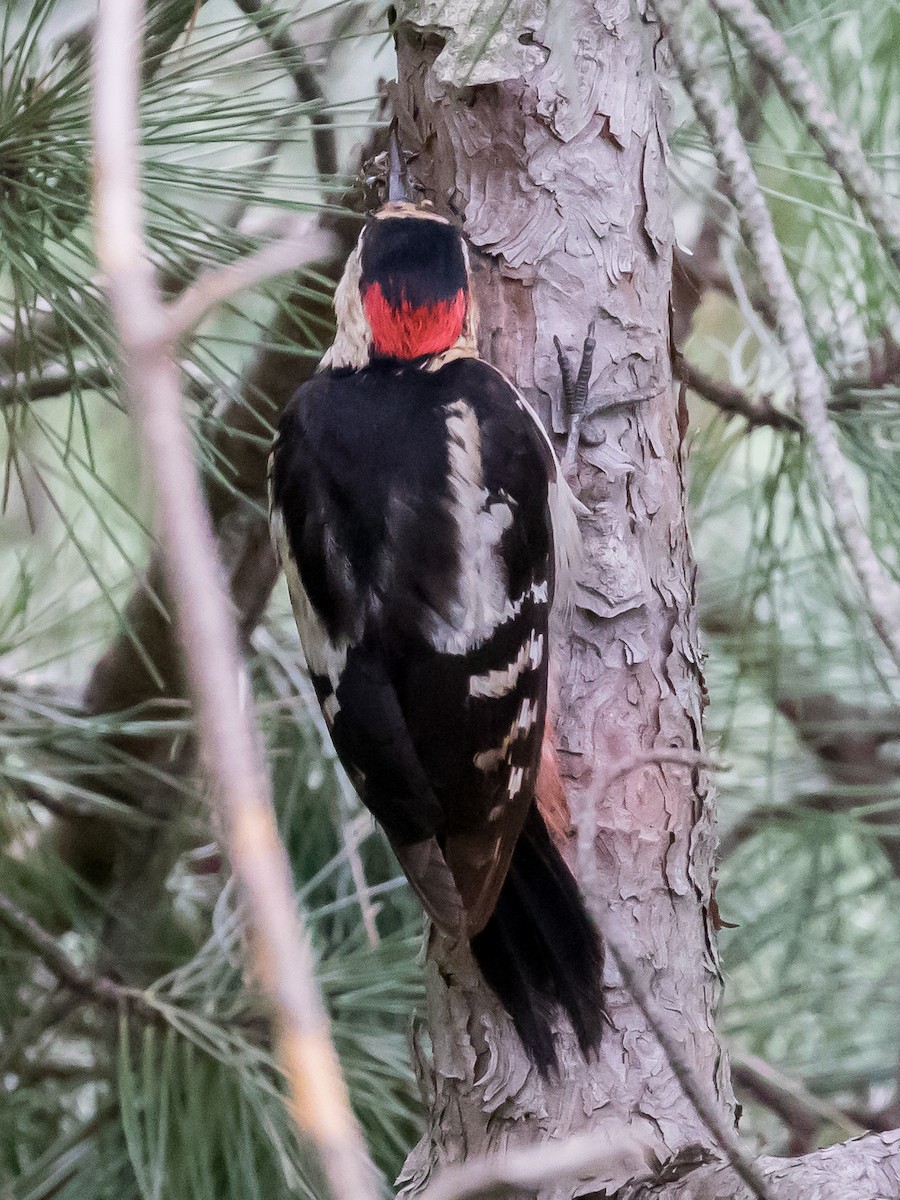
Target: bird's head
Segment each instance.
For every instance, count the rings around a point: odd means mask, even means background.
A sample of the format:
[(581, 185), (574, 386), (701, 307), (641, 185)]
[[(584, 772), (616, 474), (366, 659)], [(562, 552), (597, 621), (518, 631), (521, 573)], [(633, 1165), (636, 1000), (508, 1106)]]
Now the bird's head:
[(474, 311), (470, 295), (468, 255), (460, 230), (425, 204), (391, 200), (368, 221), (348, 262), (335, 295), (337, 326), (335, 341), (323, 360), (323, 366), (361, 368), (378, 357), (406, 361), (437, 355), (457, 345), (474, 346)]

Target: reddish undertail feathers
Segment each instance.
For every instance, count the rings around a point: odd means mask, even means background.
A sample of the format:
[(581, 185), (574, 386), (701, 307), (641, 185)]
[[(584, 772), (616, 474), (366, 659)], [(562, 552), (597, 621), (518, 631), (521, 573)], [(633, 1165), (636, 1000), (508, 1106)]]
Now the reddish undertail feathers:
[(552, 606), (577, 539), (577, 524), (550, 444), (532, 411), (502, 374), (477, 357), (467, 254), (458, 229), (424, 206), (389, 203), (366, 226), (336, 292), (337, 333), (317, 375), (302, 386), (281, 420), (270, 469), (273, 531), (283, 561), (310, 675), (338, 754), (366, 806), (381, 824), (416, 895), (437, 929), (452, 940), (467, 939), (486, 982), (510, 1016), (528, 1056), (545, 1077), (558, 1065), (556, 1033), (576, 1040), (586, 1056), (594, 1051), (603, 1030), (602, 945), (564, 858), (570, 824), (547, 716)]
[(550, 722), (548, 721), (544, 733), (535, 791), (538, 810), (557, 848), (562, 850), (566, 847), (571, 831), (571, 818), (560, 773), (556, 747)]
[(466, 296), (461, 288), (451, 300), (414, 305), (404, 297), (397, 305), (391, 304), (385, 295), (380, 284), (376, 282), (368, 287), (364, 295), (364, 308), (372, 333), (372, 346), (374, 355), (409, 360), (441, 352), (454, 344), (461, 334), (466, 312)]

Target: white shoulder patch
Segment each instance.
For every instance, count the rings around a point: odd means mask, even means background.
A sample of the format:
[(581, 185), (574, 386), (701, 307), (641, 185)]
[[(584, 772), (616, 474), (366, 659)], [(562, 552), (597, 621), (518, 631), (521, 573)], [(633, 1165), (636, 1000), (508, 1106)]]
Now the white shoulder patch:
[(512, 512), (508, 504), (501, 502), (488, 503), (489, 495), (484, 485), (480, 430), (476, 414), (470, 405), (460, 398), (446, 407), (451, 516), (457, 527), (460, 574), (449, 621), (437, 618), (432, 623), (430, 638), (435, 648), (444, 653), (464, 653), (485, 641), (496, 627), (512, 615), (513, 607), (508, 594), (499, 546), (502, 535), (512, 522)]
[(579, 507), (585, 511), (573, 494), (566, 480), (550, 439), (536, 412), (522, 394), (502, 372), (491, 365), (492, 370), (501, 376), (515, 394), (523, 411), (529, 416), (551, 454), (555, 467), (555, 477), (550, 481), (548, 501), (553, 532), (556, 583), (554, 599), (554, 612), (566, 614), (572, 602), (583, 557), (583, 544), (578, 522)]

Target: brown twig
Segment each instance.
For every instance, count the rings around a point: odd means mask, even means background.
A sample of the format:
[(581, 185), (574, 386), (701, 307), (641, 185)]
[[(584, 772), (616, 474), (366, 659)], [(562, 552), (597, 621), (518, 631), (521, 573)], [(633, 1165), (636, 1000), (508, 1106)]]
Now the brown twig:
[(146, 1019), (157, 1021), (159, 1016), (138, 991), (120, 984), (106, 977), (91, 975), (84, 971), (61, 949), (54, 938), (48, 933), (29, 915), (20, 909), (4, 894), (0, 892), (0, 921), (33, 951), (62, 985), (79, 995), (92, 999), (104, 1007), (118, 1011), (125, 1007), (134, 1010)]
[(258, 736), (242, 693), (237, 634), (220, 575), (212, 529), (193, 459), (190, 434), (183, 419), (176, 366), (167, 352), (165, 313), (157, 293), (142, 240), (137, 115), (142, 0), (100, 0), (95, 41), (93, 119), (95, 154), (95, 200), (98, 254), (107, 275), (111, 304), (120, 342), (127, 401), (141, 438), (154, 486), (159, 540), (179, 641), (196, 713), (200, 750), (215, 809), (223, 825), (232, 865), (245, 897), (257, 972), (271, 1002), (278, 1036), (279, 1055), (290, 1088), (296, 1121), (318, 1150), (334, 1200), (375, 1200), (374, 1176), (346, 1092), (313, 973), (310, 947), (297, 913), (287, 856), (277, 833)]
[(835, 1105), (815, 1095), (801, 1084), (787, 1076), (757, 1056), (731, 1049), (729, 1055), (734, 1082), (758, 1102), (777, 1114), (792, 1132), (813, 1133), (824, 1124), (833, 1125), (845, 1137), (855, 1137), (867, 1132), (867, 1127), (859, 1124)]
[(749, 0), (710, 0), (711, 7), (730, 25), (750, 52), (768, 71), (785, 102), (796, 111), (810, 135), (820, 145), (826, 161), (838, 175), (847, 194), (854, 199), (895, 266), (900, 270), (900, 209), (886, 186), (869, 164), (858, 141), (850, 130), (828, 106), (826, 98), (798, 57), (791, 52), (781, 34), (763, 13)]
[(740, 389), (729, 384), (714, 380), (688, 361), (683, 355), (677, 354), (674, 360), (674, 372), (690, 389), (724, 413), (742, 417), (751, 429), (765, 426), (778, 430), (801, 432), (804, 426), (796, 417), (775, 407), (767, 395), (755, 401)]
[(332, 186), (338, 169), (337, 149), (332, 118), (323, 110), (325, 99), (315, 72), (306, 61), (303, 49), (292, 38), (286, 18), (258, 0), (234, 0), (240, 10), (254, 22), (274, 54), (279, 57), (290, 75), (300, 99), (314, 108), (310, 116), (314, 156), (317, 170)]
[(849, 477), (849, 470), (828, 417), (829, 387), (816, 358), (800, 300), (790, 278), (763, 194), (733, 112), (725, 103), (714, 81), (715, 75), (686, 31), (681, 6), (676, 0), (655, 0), (657, 12), (668, 38), (681, 81), (706, 132), (742, 226), (777, 311), (783, 345), (794, 382), (798, 408), (819, 464), (825, 494), (832, 511), (835, 527), (856, 577), (872, 624), (896, 666), (900, 670), (900, 588), (888, 574), (875, 552), (858, 512)]
[(77, 389), (87, 391), (107, 387), (111, 382), (111, 375), (108, 369), (96, 366), (86, 366), (73, 371), (59, 365), (52, 365), (36, 376), (24, 374), (0, 379), (0, 407), (8, 407), (17, 403), (56, 398)]

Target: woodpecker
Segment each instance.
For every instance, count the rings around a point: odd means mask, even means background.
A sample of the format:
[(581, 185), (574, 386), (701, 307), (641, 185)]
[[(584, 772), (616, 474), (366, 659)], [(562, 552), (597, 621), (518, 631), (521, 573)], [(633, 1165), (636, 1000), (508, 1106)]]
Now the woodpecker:
[(545, 1076), (557, 1063), (552, 1022), (559, 1008), (567, 1014), (585, 1056), (599, 1043), (603, 1019), (601, 943), (548, 826), (563, 794), (547, 719), (551, 612), (580, 543), (571, 498), (546, 435), (531, 408), (502, 374), (478, 357), (467, 248), (457, 227), (427, 205), (392, 200), (367, 221), (335, 292), (336, 335), (314, 378), (302, 385), (282, 416), (269, 464), (273, 538), (285, 569), (296, 621), (314, 687), (338, 754), (363, 802), (383, 828), (412, 887), (435, 926), (450, 936), (467, 938), (484, 978), (506, 1008), (532, 1061)]

